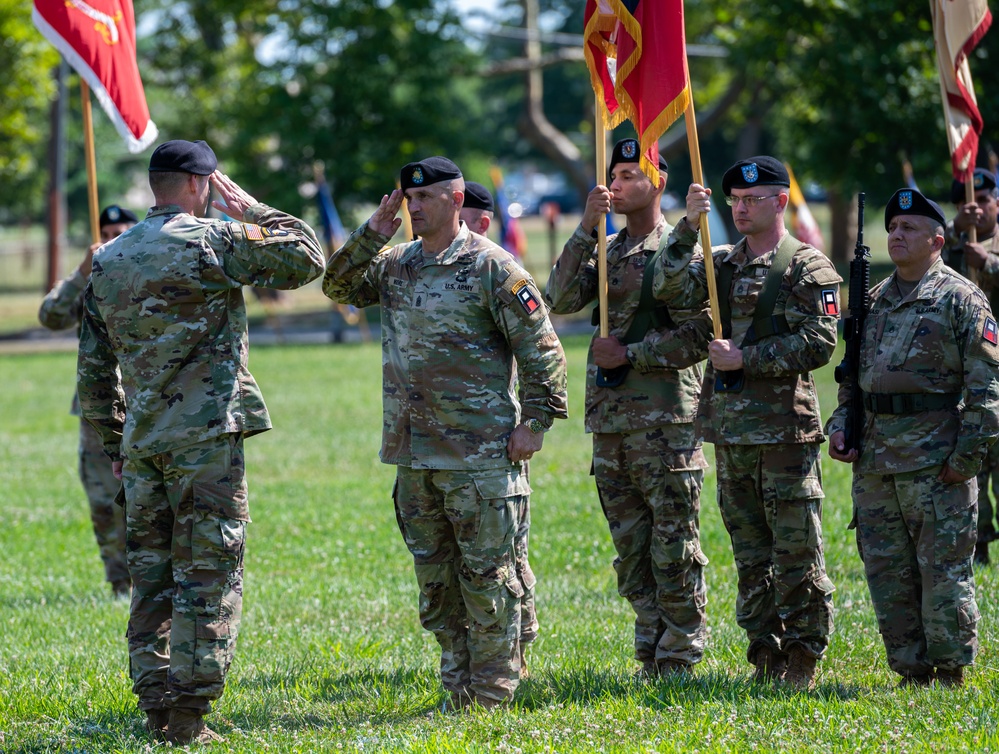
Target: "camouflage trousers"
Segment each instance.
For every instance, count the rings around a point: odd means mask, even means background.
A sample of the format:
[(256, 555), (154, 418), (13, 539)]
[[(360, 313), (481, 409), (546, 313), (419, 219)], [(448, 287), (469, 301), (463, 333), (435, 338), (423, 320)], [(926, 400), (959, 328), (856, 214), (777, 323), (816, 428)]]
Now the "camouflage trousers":
[(718, 499), (722, 517), (731, 540), (738, 574), (737, 622), (749, 635), (748, 660), (753, 663), (758, 649), (766, 648), (786, 653), (795, 645), (819, 659), (824, 653), (833, 630), (833, 584), (827, 576), (824, 561), (821, 516), (822, 485), (818, 443), (799, 444), (717, 445)]
[(226, 673), (233, 657), (241, 615), (245, 532), (249, 518), (242, 435), (230, 434), (146, 458), (124, 461), (123, 479), (126, 501), (128, 561), (133, 587), (127, 636), (134, 693), (139, 697), (139, 709), (179, 708), (206, 712), (223, 691)]
[(673, 659), (691, 665), (702, 660), (706, 638), (706, 584), (703, 570), (708, 561), (700, 549), (699, 534), (700, 495), (706, 461), (701, 449), (672, 447), (668, 427), (625, 433), (594, 433), (593, 438), (593, 467), (598, 494), (617, 553), (614, 563), (620, 595), (629, 601), (635, 613), (635, 657), (640, 663)]
[(422, 627), (434, 634), (441, 648), (441, 679), (446, 690), (498, 701), (511, 700), (518, 685), (520, 674), (519, 642), (523, 591), (515, 566), (514, 539), (523, 502), (531, 490), (518, 469), (502, 469), (467, 472), (444, 470), (420, 470), (398, 465), (394, 498), (398, 523), (407, 546), (413, 556), (419, 590), (419, 610)]
[(972, 567), (976, 535), (977, 482), (974, 478), (964, 483), (952, 485), (937, 481), (940, 466), (890, 475), (854, 473), (853, 494), (857, 524), (857, 536), (869, 589), (891, 669), (904, 676), (923, 675), (938, 667), (950, 670), (973, 663), (977, 650), (977, 622), (979, 618)]
[[(985, 542), (991, 541), (996, 538), (997, 531), (994, 524), (995, 512), (992, 501), (992, 496), (999, 498), (999, 442), (991, 444), (981, 472), (977, 477), (978, 485), (978, 521), (977, 528), (979, 540)], [(990, 481), (992, 495), (990, 497)]]
[(129, 580), (125, 543), (125, 518), (123, 509), (114, 503), (115, 497), (122, 483), (113, 476), (111, 459), (104, 453), (101, 436), (85, 421), (80, 420), (78, 463), (79, 475), (89, 502), (90, 517), (107, 581), (115, 585)]

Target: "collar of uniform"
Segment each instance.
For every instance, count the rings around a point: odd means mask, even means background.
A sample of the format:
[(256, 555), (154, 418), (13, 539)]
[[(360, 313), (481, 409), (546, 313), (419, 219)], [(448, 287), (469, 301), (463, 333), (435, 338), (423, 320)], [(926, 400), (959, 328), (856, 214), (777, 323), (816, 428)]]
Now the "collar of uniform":
[[(458, 233), (450, 245), (432, 259), (426, 258), (424, 262), (425, 266), (430, 264), (443, 265), (449, 265), (455, 263), (456, 259), (469, 239), (470, 233), (468, 226), (461, 222)], [(420, 256), (423, 256), (423, 245), (421, 239), (414, 244), (414, 252)]]
[(148, 218), (160, 215), (177, 214), (183, 213), (179, 205), (170, 204), (168, 205), (159, 205), (151, 207), (147, 214), (146, 218)]
[(640, 244), (637, 244), (629, 250), (625, 250), (626, 241), (629, 237), (627, 233), (627, 228), (623, 229), (614, 236), (613, 243), (615, 249), (621, 248), (622, 252), (618, 258), (624, 258), (641, 252), (645, 252), (649, 250), (655, 251), (658, 247), (663, 235), (669, 233), (669, 226), (665, 217), (661, 215), (659, 220), (655, 227), (645, 237)]
[[(937, 280), (946, 267), (942, 257), (938, 257), (916, 285), (912, 301), (925, 300), (934, 300), (938, 297), (935, 290)], [(894, 305), (899, 303), (903, 300), (899, 295), (899, 290), (894, 282), (897, 276), (897, 270), (892, 273), (882, 293), (883, 297), (890, 300)]]

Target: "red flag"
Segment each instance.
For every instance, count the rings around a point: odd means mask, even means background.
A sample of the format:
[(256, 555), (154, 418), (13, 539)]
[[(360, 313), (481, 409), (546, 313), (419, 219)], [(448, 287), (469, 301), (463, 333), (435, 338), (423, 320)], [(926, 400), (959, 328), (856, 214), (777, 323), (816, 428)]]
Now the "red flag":
[(601, 114), (608, 128), (612, 128), (627, 118), (634, 126), (640, 142), (642, 154), (641, 167), (651, 180), (658, 182), (658, 140), (670, 125), (684, 113), (690, 101), (686, 55), (682, 0), (587, 0), (584, 25), (584, 51), (595, 93), (605, 101), (606, 112)]
[(955, 179), (964, 180), (969, 172), (974, 169), (978, 150), (978, 143), (983, 124), (973, 87), (967, 55), (979, 42), (991, 25), (992, 18), (986, 0), (932, 0), (933, 27), (947, 132), (952, 158), (952, 169)]
[(132, 0), (34, 0), (33, 21), (44, 37), (54, 45), (89, 86), (133, 154), (142, 151), (157, 138), (158, 132), (150, 117), (136, 60), (136, 42), (134, 14)]

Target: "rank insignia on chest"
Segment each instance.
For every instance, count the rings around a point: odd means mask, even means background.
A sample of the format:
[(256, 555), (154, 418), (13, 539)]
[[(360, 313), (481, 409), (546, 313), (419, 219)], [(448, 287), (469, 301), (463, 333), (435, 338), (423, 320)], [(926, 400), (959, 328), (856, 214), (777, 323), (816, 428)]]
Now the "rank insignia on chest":
[(837, 298), (836, 291), (832, 289), (826, 289), (821, 291), (823, 313), (829, 316), (839, 316), (840, 312)]
[(999, 328), (995, 319), (988, 317), (985, 322), (982, 335), (983, 339), (992, 344), (995, 345), (999, 344)]
[(540, 306), (540, 302), (533, 294), (526, 280), (521, 280), (513, 287), (512, 292), (528, 314), (533, 314)]

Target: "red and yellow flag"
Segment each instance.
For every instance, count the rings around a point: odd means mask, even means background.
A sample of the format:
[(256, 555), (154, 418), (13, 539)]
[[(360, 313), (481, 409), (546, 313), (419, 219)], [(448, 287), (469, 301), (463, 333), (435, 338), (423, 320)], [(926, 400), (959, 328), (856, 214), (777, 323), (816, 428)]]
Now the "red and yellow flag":
[(789, 190), (789, 206), (791, 210), (791, 223), (794, 237), (808, 244), (821, 251), (825, 250), (824, 240), (818, 224), (808, 207), (802, 191), (789, 164), (784, 163), (788, 173), (790, 185)]
[(156, 125), (151, 121), (137, 64), (134, 10), (131, 0), (34, 0), (33, 21), (43, 36), (57, 48), (74, 70), (86, 81), (132, 153), (141, 152), (158, 137)]
[(991, 25), (992, 18), (986, 0), (931, 0), (934, 40), (936, 48), (946, 126), (952, 159), (953, 177), (963, 181), (974, 168), (977, 157), (979, 137), (984, 126), (977, 104), (967, 56), (977, 45)]
[(628, 118), (634, 125), (642, 150), (641, 167), (651, 180), (658, 181), (658, 140), (670, 125), (684, 113), (690, 101), (686, 55), (682, 0), (587, 0), (584, 24), (584, 51), (594, 91), (605, 106), (601, 115), (607, 128), (613, 128)]

